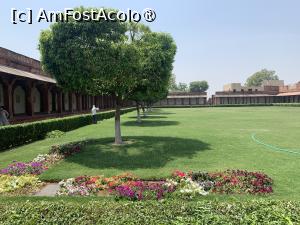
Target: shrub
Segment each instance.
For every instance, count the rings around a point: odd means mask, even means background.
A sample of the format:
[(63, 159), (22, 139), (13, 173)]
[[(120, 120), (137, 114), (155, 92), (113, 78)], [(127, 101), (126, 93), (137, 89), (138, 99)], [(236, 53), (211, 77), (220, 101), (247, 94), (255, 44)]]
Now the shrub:
[[(4, 150), (38, 140), (45, 138), (46, 134), (50, 132), (55, 130), (59, 130), (65, 132), (79, 128), (87, 125), (92, 124), (92, 115), (76, 115), (78, 116), (64, 117), (66, 118), (51, 119), (29, 123), (0, 127), (0, 151)], [(114, 117), (114, 111), (109, 111), (105, 112), (101, 112), (97, 114), (97, 119), (100, 120), (108, 119)], [(120, 112), (123, 114), (134, 110), (132, 107), (127, 109), (124, 109)]]
[(65, 136), (65, 132), (59, 130), (56, 130), (49, 132), (46, 134), (46, 138), (58, 138), (63, 136), (64, 134)]
[(231, 224), (250, 224), (300, 224), (300, 203), (292, 201), (274, 201), (268, 200), (234, 201), (227, 202), (213, 201), (196, 201), (170, 200), (159, 202), (155, 201), (123, 202), (117, 202), (109, 200), (82, 202), (51, 200), (53, 201), (21, 201), (8, 203), (1, 201), (0, 206), (0, 220), (2, 224), (20, 225), (29, 224), (76, 224), (80, 225), (99, 224), (145, 224), (149, 225), (164, 224)]
[(65, 157), (71, 156), (72, 155), (81, 151), (83, 146), (88, 142), (85, 141), (81, 141), (77, 142), (73, 142), (65, 144), (57, 145), (55, 145), (51, 146), (51, 148), (49, 152), (49, 154), (56, 154), (61, 155)]

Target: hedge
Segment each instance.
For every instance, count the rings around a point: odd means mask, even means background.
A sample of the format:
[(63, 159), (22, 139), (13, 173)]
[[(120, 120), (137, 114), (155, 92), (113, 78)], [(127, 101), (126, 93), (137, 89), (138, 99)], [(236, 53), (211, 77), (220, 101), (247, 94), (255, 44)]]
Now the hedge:
[[(3, 150), (18, 146), (45, 138), (46, 134), (54, 130), (58, 130), (66, 132), (91, 124), (92, 124), (92, 115), (77, 115), (75, 116), (67, 117), (40, 121), (15, 125), (0, 127), (0, 151)], [(100, 120), (108, 119), (114, 117), (114, 111), (109, 111), (105, 112), (101, 112), (97, 114), (97, 119)], [(129, 108), (125, 109), (122, 109), (121, 113), (123, 114), (134, 110), (134, 108)]]
[(169, 200), (161, 202), (154, 201), (136, 202), (117, 202), (109, 200), (93, 201), (83, 203), (66, 201), (30, 201), (22, 202), (0, 203), (0, 224), (20, 224), (24, 225), (29, 224), (82, 224), (86, 225), (95, 224), (145, 224), (149, 225), (154, 224), (247, 224), (300, 224), (300, 204), (296, 202), (264, 200), (256, 200), (225, 202), (216, 201), (195, 201)]

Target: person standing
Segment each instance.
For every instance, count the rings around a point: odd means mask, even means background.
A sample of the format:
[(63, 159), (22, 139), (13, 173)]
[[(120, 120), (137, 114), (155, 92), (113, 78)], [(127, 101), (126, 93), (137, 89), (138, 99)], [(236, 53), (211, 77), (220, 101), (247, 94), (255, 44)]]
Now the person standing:
[(91, 111), (92, 113), (93, 123), (96, 124), (97, 124), (97, 118), (96, 113), (97, 115), (97, 110), (99, 110), (99, 108), (95, 107), (95, 106), (94, 104)]
[(4, 126), (9, 125), (9, 120), (8, 122), (9, 114), (6, 110), (5, 110), (3, 106), (1, 106), (0, 109), (0, 126)]

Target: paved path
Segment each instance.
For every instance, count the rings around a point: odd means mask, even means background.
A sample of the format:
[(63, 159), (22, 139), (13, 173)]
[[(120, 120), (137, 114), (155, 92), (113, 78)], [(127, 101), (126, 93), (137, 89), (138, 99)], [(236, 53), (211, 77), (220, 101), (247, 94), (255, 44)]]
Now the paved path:
[(45, 196), (54, 197), (59, 189), (59, 184), (57, 183), (50, 183), (43, 187), (40, 191), (35, 194), (35, 196)]

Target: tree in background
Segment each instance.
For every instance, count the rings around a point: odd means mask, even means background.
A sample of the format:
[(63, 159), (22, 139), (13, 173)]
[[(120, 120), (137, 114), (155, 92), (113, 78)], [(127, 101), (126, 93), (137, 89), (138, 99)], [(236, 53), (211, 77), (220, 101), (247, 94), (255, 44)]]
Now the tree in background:
[[(115, 144), (122, 144), (120, 121), (120, 112), (123, 100), (127, 100), (132, 92), (142, 80), (142, 76), (139, 72), (140, 61), (139, 63), (140, 56), (138, 47), (133, 43), (128, 41), (128, 36), (126, 36), (127, 28), (125, 24), (119, 21), (113, 22), (108, 22), (100, 19), (99, 21), (70, 21), (66, 23), (61, 22), (55, 23), (48, 30), (42, 31), (40, 36), (39, 49), (41, 53), (41, 62), (44, 70), (55, 77), (60, 87), (68, 91), (85, 93), (93, 95), (104, 94), (109, 94), (115, 97), (116, 101), (115, 108)], [(83, 12), (90, 9), (86, 9), (82, 7), (76, 10)]]
[(176, 75), (174, 74), (172, 74), (171, 78), (170, 76), (169, 86), (169, 90), (172, 91), (178, 91), (178, 87), (176, 81)]
[(178, 85), (177, 88), (178, 86), (178, 91), (185, 92), (189, 91), (188, 90), (188, 85), (186, 83), (182, 83), (180, 81)]
[(208, 90), (209, 86), (207, 81), (194, 81), (189, 84), (189, 88), (190, 92), (204, 92)]
[(276, 71), (269, 70), (265, 69), (263, 69), (260, 71), (255, 73), (247, 79), (246, 84), (244, 84), (248, 87), (253, 86), (261, 86), (263, 81), (266, 80), (279, 80), (279, 78), (276, 74)]
[(173, 39), (169, 34), (152, 32), (144, 33), (143, 38), (136, 43), (141, 53), (140, 61), (141, 63), (139, 74), (140, 73), (143, 79), (142, 80), (132, 93), (131, 98), (136, 101), (137, 113), (137, 118), (138, 122), (141, 122), (140, 113), (140, 106), (145, 113), (145, 107), (149, 107), (156, 102), (166, 97), (168, 90), (169, 86), (169, 82), (172, 74), (174, 58), (176, 53), (176, 47), (175, 43)]

